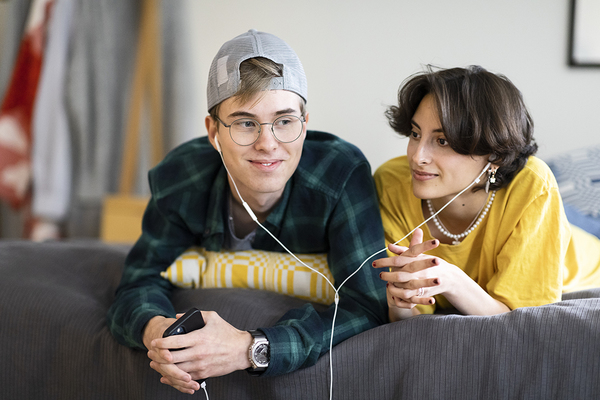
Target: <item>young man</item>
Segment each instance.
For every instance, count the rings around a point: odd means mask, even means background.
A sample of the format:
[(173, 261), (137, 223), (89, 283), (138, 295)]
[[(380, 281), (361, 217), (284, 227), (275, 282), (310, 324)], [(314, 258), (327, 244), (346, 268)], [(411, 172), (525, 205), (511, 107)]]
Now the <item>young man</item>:
[[(194, 139), (171, 152), (149, 175), (152, 196), (145, 214), (142, 235), (127, 257), (124, 274), (109, 314), (109, 326), (114, 336), (123, 344), (148, 350), (152, 368), (163, 375), (161, 381), (189, 394), (200, 388), (197, 380), (245, 369), (266, 375), (284, 374), (313, 364), (328, 350), (334, 306), (320, 314), (311, 305), (286, 313), (276, 325), (249, 332), (237, 330), (215, 313), (203, 310), (204, 328), (184, 335), (162, 338), (163, 331), (174, 322), (175, 311), (169, 299), (173, 286), (160, 275), (183, 251), (193, 245), (212, 251), (249, 249), (284, 252), (283, 248), (257, 224), (245, 207), (250, 208), (258, 221), (294, 253), (327, 253), (327, 263), (337, 287), (370, 256), (385, 247), (379, 210), (369, 164), (357, 148), (331, 134), (305, 130), (310, 115), (305, 111), (307, 88), (303, 67), (293, 50), (282, 40), (269, 34), (251, 30), (224, 44), (214, 59), (209, 73), (208, 96), (207, 137)], [(387, 310), (384, 286), (373, 268), (365, 266), (341, 288), (334, 344), (387, 321)], [(266, 343), (270, 358), (266, 367), (253, 368), (249, 348), (259, 342)], [(171, 352), (167, 349), (186, 347), (185, 351)]]

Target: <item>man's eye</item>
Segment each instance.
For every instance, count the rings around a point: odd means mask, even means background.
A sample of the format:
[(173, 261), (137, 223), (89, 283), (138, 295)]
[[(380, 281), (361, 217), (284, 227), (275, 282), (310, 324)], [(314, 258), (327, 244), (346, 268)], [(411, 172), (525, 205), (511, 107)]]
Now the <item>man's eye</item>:
[(419, 136), (420, 135), (416, 132), (412, 131), (410, 133), (410, 137), (413, 138), (418, 138)]
[(278, 126), (282, 126), (282, 127), (290, 124), (293, 122), (292, 119), (283, 117), (285, 118), (281, 118), (277, 119), (276, 124)]
[(255, 121), (251, 120), (239, 120), (234, 122), (234, 126), (239, 129), (254, 129), (257, 125), (257, 123)]

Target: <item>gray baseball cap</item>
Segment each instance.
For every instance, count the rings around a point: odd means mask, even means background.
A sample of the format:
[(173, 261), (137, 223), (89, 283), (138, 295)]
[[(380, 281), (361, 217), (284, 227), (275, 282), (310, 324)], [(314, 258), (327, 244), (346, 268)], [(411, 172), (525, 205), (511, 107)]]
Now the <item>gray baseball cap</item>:
[(288, 90), (296, 93), (307, 102), (307, 82), (303, 67), (297, 55), (289, 45), (277, 37), (271, 34), (252, 29), (247, 32), (227, 42), (222, 46), (213, 60), (209, 72), (207, 91), (208, 110), (237, 93), (240, 83), (240, 76), (239, 67), (242, 62), (250, 58), (263, 57), (283, 66), (283, 77), (273, 78), (269, 90)]

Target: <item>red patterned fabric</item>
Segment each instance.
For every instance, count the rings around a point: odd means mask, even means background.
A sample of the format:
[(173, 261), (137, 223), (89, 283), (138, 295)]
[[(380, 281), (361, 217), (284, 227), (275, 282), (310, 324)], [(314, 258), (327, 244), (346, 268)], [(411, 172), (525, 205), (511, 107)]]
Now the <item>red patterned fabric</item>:
[(13, 208), (17, 209), (28, 203), (31, 180), (31, 131), (33, 110), (42, 62), (46, 28), (53, 0), (33, 0), (30, 9), (27, 24), (14, 67), (13, 73), (0, 109), (0, 199), (9, 203)]

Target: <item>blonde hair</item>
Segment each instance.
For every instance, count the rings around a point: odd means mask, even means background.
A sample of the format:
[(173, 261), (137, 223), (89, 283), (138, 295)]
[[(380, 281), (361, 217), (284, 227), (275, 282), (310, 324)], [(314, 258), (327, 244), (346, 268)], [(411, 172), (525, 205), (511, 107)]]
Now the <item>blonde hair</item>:
[[(250, 100), (258, 93), (269, 90), (272, 78), (283, 77), (282, 65), (278, 64), (271, 60), (263, 57), (258, 57), (245, 60), (240, 65), (240, 85), (237, 91), (232, 97), (236, 97), (236, 102), (245, 103)], [(210, 116), (214, 118), (218, 115), (220, 103), (209, 110)], [(300, 107), (301, 115), (305, 116), (305, 101), (300, 96)]]

